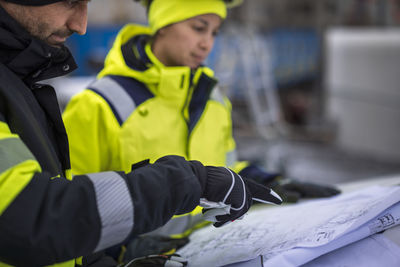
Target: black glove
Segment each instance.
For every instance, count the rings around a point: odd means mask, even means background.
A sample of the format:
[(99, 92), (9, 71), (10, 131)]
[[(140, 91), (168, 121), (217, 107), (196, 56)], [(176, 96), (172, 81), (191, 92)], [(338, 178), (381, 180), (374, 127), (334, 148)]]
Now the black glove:
[(241, 175), (258, 182), (271, 188), (281, 196), (285, 202), (289, 202), (292, 203), (296, 202), (301, 198), (315, 198), (330, 197), (339, 194), (340, 190), (332, 186), (328, 185), (319, 184), (310, 182), (302, 182), (297, 180), (289, 179), (283, 179), (279, 173), (269, 173), (259, 167), (255, 165), (250, 165), (244, 169), (240, 173)]
[(303, 182), (296, 180), (288, 179), (284, 179), (278, 182), (278, 184), (274, 188), (278, 191), (282, 191), (284, 195), (288, 195), (288, 196), (297, 194), (299, 198), (321, 198), (334, 196), (340, 193), (340, 190), (332, 186), (320, 184), (309, 182)]
[(179, 254), (175, 254), (173, 255), (153, 255), (147, 256), (140, 258), (135, 259), (124, 265), (120, 266), (121, 267), (157, 267), (172, 266), (177, 267), (182, 266), (187, 266), (187, 261), (183, 258), (178, 255)]
[(172, 238), (164, 236), (150, 235), (137, 236), (139, 237), (134, 239), (127, 245), (126, 250), (124, 257), (124, 262), (130, 261), (130, 260), (148, 255), (155, 255), (169, 253), (167, 254), (173, 253), (177, 250), (185, 245), (189, 242), (189, 237), (179, 238)]
[(202, 188), (190, 162), (186, 161), (183, 157), (175, 156), (166, 156), (159, 159), (153, 164), (149, 164), (145, 162), (135, 164), (131, 173), (126, 174), (127, 178), (126, 181), (130, 190), (134, 206), (134, 227), (132, 232), (130, 238), (149, 232), (165, 224), (174, 215), (184, 214), (192, 211), (199, 203), (202, 193)]
[(199, 179), (203, 189), (203, 193), (202, 197), (209, 201), (220, 204), (229, 206), (229, 208), (225, 214), (216, 216), (216, 221), (214, 224), (215, 227), (219, 227), (230, 221), (232, 221), (241, 217), (246, 213), (252, 204), (252, 200), (270, 204), (281, 204), (282, 202), (281, 198), (272, 190), (262, 185), (250, 180), (243, 178), (228, 168), (220, 167), (206, 166), (205, 169), (196, 162), (192, 161), (196, 175)]
[(117, 263), (113, 258), (108, 256), (102, 251), (100, 252), (94, 253), (88, 256), (83, 257), (82, 260), (82, 267), (112, 267), (117, 265)]

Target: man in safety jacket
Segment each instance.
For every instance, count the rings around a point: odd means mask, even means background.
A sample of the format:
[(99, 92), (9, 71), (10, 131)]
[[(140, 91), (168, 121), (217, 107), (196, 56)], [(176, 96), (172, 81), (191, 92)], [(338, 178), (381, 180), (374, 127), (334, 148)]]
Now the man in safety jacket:
[[(80, 256), (90, 255), (122, 242), (127, 239), (152, 230), (164, 224), (174, 215), (189, 212), (199, 204), (200, 197), (212, 202), (223, 202), (230, 207), (228, 213), (216, 217), (216, 227), (242, 216), (249, 209), (253, 198), (260, 198), (268, 202), (280, 203), (279, 198), (269, 189), (242, 178), (227, 168), (206, 166), (197, 161), (187, 161), (177, 156), (163, 157), (152, 164), (142, 162), (132, 166), (133, 171), (124, 173), (113, 171), (84, 174), (72, 177), (70, 167), (68, 141), (53, 88), (38, 81), (67, 74), (76, 68), (73, 58), (63, 43), (68, 36), (74, 33), (84, 34), (86, 30), (88, 0), (0, 0), (0, 266), (40, 266), (54, 264), (67, 267), (86, 263)], [(99, 151), (95, 149), (89, 157), (95, 157)]]

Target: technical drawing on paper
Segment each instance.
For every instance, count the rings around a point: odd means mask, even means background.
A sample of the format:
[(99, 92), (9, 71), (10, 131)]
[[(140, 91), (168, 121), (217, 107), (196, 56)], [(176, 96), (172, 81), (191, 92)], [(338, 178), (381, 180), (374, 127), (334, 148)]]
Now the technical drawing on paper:
[[(400, 187), (380, 187), (376, 186), (355, 192), (344, 194), (328, 199), (315, 200), (293, 205), (253, 209), (243, 220), (234, 222), (224, 227), (219, 228), (209, 227), (199, 230), (190, 237), (191, 242), (177, 252), (189, 260), (189, 266), (219, 266), (252, 259), (262, 254), (266, 260), (281, 253), (297, 247), (317, 247), (326, 244), (372, 220), (385, 210), (400, 201)], [(394, 219), (387, 215), (373, 222), (369, 227), (371, 234), (386, 226), (395, 225)]]

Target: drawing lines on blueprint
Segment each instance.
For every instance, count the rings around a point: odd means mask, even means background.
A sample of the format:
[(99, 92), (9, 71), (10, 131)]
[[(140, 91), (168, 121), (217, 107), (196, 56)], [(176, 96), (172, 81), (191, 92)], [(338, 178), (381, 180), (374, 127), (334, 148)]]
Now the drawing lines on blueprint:
[(370, 231), (370, 234), (373, 234), (381, 232), (396, 225), (400, 225), (400, 205), (398, 204), (394, 206), (393, 206), (379, 216), (374, 220), (368, 224), (368, 227)]
[[(396, 212), (381, 213), (389, 207), (400, 201), (400, 188), (387, 188), (377, 187), (346, 194), (328, 199), (311, 201), (298, 204), (252, 210), (243, 220), (237, 221), (221, 228), (208, 227), (197, 231), (190, 236), (191, 242), (178, 252), (191, 262), (190, 266), (218, 266), (240, 261), (250, 260), (262, 254), (266, 261), (288, 250), (299, 248), (308, 248), (319, 247), (329, 243), (343, 235), (369, 222), (366, 229), (372, 233), (378, 232), (400, 222), (395, 218), (400, 218), (400, 205), (398, 215), (392, 215)], [(196, 265), (200, 261), (203, 265)]]

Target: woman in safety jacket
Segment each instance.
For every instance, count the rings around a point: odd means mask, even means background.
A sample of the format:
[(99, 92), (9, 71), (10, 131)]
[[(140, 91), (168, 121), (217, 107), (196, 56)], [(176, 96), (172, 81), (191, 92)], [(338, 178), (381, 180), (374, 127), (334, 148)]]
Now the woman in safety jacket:
[[(147, 159), (153, 161), (162, 156), (170, 154), (180, 155), (189, 160), (198, 160), (205, 164), (229, 167), (243, 176), (271, 186), (279, 187), (278, 175), (268, 173), (257, 166), (245, 161), (237, 161), (235, 143), (232, 135), (231, 104), (216, 86), (217, 82), (213, 75), (213, 71), (201, 64), (210, 52), (216, 35), (222, 22), (226, 16), (227, 7), (235, 6), (242, 1), (202, 0), (144, 1), (148, 9), (149, 27), (133, 24), (129, 24), (121, 29), (105, 61), (104, 69), (98, 74), (97, 79), (82, 92), (72, 97), (65, 110), (63, 116), (70, 139), (71, 159), (73, 171), (77, 173), (112, 170), (129, 171), (131, 163)], [(334, 195), (338, 193), (337, 189), (311, 184), (292, 183), (287, 184), (287, 189), (297, 190), (296, 195), (321, 197)], [(180, 223), (175, 222), (173, 226), (162, 233), (178, 235), (194, 226), (199, 221), (194, 217), (179, 217)]]
[[(196, 35), (213, 40), (222, 21), (226, 16), (226, 6), (223, 0), (177, 0), (169, 1), (157, 0), (146, 3), (150, 7), (148, 12), (150, 27), (132, 24), (128, 24), (120, 31), (106, 60), (104, 69), (100, 73), (97, 80), (90, 84), (87, 90), (73, 97), (64, 110), (63, 117), (70, 140), (71, 160), (72, 169), (75, 174), (112, 170), (129, 171), (132, 163), (147, 159), (152, 162), (162, 156), (171, 154), (182, 156), (189, 160), (195, 159), (207, 165), (226, 166), (238, 171), (248, 166), (248, 162), (240, 162), (236, 160), (235, 142), (232, 136), (231, 107), (229, 100), (215, 87), (217, 83), (212, 70), (200, 64), (211, 50), (213, 44), (208, 44), (206, 49), (199, 48), (198, 55), (202, 57), (189, 67), (186, 63), (165, 65), (153, 51), (153, 47), (159, 43), (159, 37), (168, 25), (206, 14), (212, 15), (217, 24), (213, 28), (204, 26), (199, 22), (191, 27), (201, 27), (200, 32), (204, 28), (207, 32), (201, 34), (191, 29)], [(179, 237), (187, 235), (195, 228), (205, 224), (202, 220), (200, 210), (196, 209), (190, 216), (182, 216), (176, 217), (156, 233)], [(181, 40), (170, 39), (170, 44), (175, 47), (175, 42), (191, 40), (186, 31)], [(160, 43), (164, 48), (165, 42)]]
[[(132, 24), (126, 25), (119, 33), (105, 61), (104, 69), (98, 74), (97, 78), (87, 89), (73, 97), (65, 109), (63, 116), (70, 139), (71, 159), (74, 172), (79, 173), (110, 170), (129, 170), (131, 163), (146, 159), (154, 160), (164, 155), (173, 154), (219, 166), (227, 166), (244, 176), (276, 188), (289, 198), (330, 196), (338, 193), (337, 189), (308, 183), (289, 182), (279, 179), (280, 175), (268, 173), (257, 166), (246, 161), (237, 161), (235, 142), (232, 136), (231, 105), (229, 101), (216, 86), (217, 82), (213, 75), (213, 71), (200, 64), (211, 51), (215, 35), (226, 16), (226, 7), (236, 6), (242, 1), (202, 0), (141, 1), (147, 6), (149, 27)], [(204, 15), (213, 15), (218, 22), (212, 29), (207, 20), (203, 26)], [(178, 29), (183, 24), (189, 28), (182, 32)], [(188, 61), (178, 61), (187, 54)]]
[[(94, 253), (121, 242), (128, 238), (150, 231), (162, 225), (174, 215), (189, 212), (198, 205), (200, 197), (217, 202), (226, 200), (226, 204), (243, 207), (239, 212), (233, 211), (218, 219), (220, 224), (243, 215), (251, 204), (255, 191), (262, 190), (261, 198), (279, 203), (278, 199), (269, 194), (270, 190), (250, 182), (238, 183), (243, 179), (227, 169), (214, 167), (204, 167), (200, 162), (194, 161), (189, 162), (178, 156), (163, 157), (153, 164), (143, 162), (132, 166), (133, 172), (121, 172), (111, 171), (71, 176), (67, 137), (53, 87), (37, 82), (72, 72), (76, 65), (68, 50), (62, 43), (73, 31), (82, 34), (86, 31), (87, 1), (77, 0), (1, 0), (0, 6), (0, 266), (40, 266), (52, 264), (59, 266), (73, 266), (77, 263), (85, 264), (85, 260), (73, 260), (80, 256)], [(89, 158), (96, 157), (100, 150), (93, 150)], [(233, 196), (233, 191), (246, 193)], [(236, 182), (231, 193), (232, 179)]]

